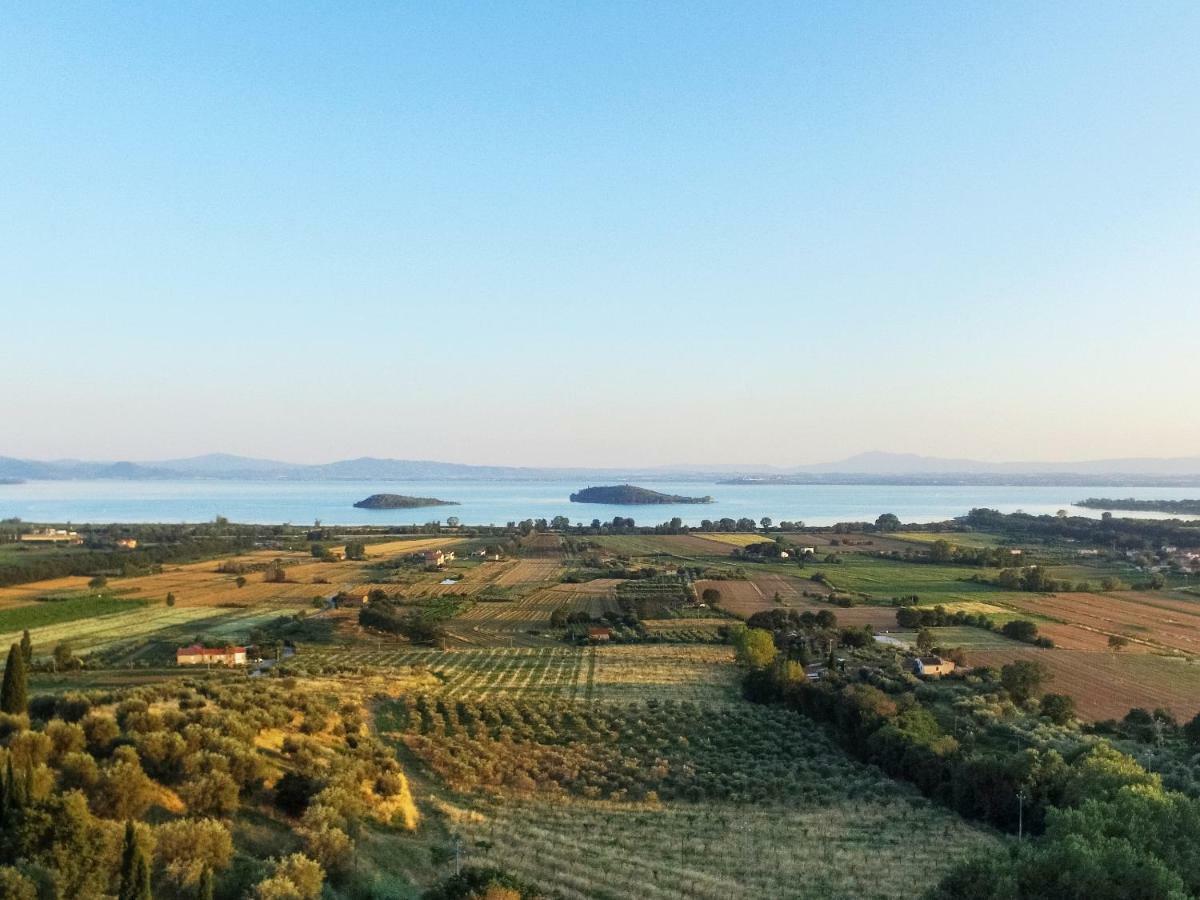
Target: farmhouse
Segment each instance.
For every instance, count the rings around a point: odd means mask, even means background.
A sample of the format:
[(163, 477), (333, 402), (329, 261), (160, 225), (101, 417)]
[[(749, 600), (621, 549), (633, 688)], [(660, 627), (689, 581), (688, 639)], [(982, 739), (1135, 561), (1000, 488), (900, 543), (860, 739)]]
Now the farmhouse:
[(938, 656), (930, 656), (926, 657), (918, 657), (914, 663), (915, 672), (922, 676), (939, 676), (951, 673), (955, 668), (955, 664), (952, 660), (944, 659)]
[(230, 646), (223, 648), (207, 648), (197, 644), (191, 646), (177, 649), (176, 660), (177, 665), (223, 665), (227, 666), (244, 665), (247, 661), (247, 655), (246, 648), (241, 646)]
[(422, 555), (426, 564), (440, 567), (455, 559), (455, 554), (453, 551), (431, 550), (425, 550)]
[(610, 640), (612, 635), (611, 628), (600, 626), (594, 626), (588, 628), (588, 640), (594, 642), (606, 642)]
[(137, 539), (131, 538), (122, 538), (115, 542), (116, 546), (123, 549), (136, 549), (138, 545)]

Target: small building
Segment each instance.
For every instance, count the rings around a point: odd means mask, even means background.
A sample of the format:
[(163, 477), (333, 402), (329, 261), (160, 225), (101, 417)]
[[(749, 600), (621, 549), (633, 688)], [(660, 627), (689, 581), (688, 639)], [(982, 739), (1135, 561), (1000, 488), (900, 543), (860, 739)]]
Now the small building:
[(124, 549), (136, 549), (138, 545), (138, 540), (133, 538), (121, 538), (115, 542), (117, 547)]
[(612, 639), (612, 628), (601, 626), (594, 626), (588, 628), (588, 640), (592, 642), (606, 642)]
[(815, 547), (803, 547), (799, 548), (799, 552), (803, 555), (815, 555), (816, 552)]
[(787, 559), (791, 556), (788, 551), (780, 551), (779, 556), (780, 559)]
[(219, 665), (230, 666), (245, 665), (247, 661), (247, 652), (245, 647), (239, 646), (229, 646), (222, 648), (208, 648), (197, 644), (176, 650), (176, 663), (181, 666), (194, 665)]
[(455, 559), (455, 554), (453, 551), (431, 550), (425, 550), (422, 555), (426, 564), (440, 567)]
[(938, 656), (917, 657), (914, 663), (914, 669), (917, 674), (923, 677), (940, 676), (953, 672), (956, 666), (955, 662)]

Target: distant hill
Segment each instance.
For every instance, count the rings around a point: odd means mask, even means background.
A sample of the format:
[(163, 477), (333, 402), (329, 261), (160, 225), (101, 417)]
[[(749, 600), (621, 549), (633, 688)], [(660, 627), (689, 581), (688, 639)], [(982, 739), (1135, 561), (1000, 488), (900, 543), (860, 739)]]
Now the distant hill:
[(589, 487), (571, 494), (569, 498), (571, 502), (616, 505), (692, 504), (712, 503), (712, 496), (694, 497), (667, 494), (627, 484), (625, 485)]
[(432, 498), (417, 497), (386, 493), (372, 495), (353, 504), (354, 507), (364, 509), (403, 509), (439, 506), (449, 506), (460, 505), (456, 502)]
[(799, 466), (785, 471), (792, 473), (839, 473), (903, 475), (930, 474), (1020, 474), (1028, 475), (1051, 474), (1096, 475), (1118, 474), (1127, 475), (1200, 476), (1200, 457), (1160, 458), (1126, 458), (1065, 462), (1018, 461), (1014, 462), (988, 462), (968, 459), (931, 457), (918, 455), (874, 451), (860, 454), (835, 462)]
[(1119, 511), (1153, 511), (1169, 514), (1190, 515), (1200, 515), (1200, 499), (1191, 499), (1169, 500), (1159, 499), (1147, 500), (1131, 498), (1116, 499), (1108, 498), (1087, 498), (1074, 504), (1084, 508)]
[(0, 478), (27, 480), (100, 479), (221, 479), (311, 481), (475, 481), (600, 481), (612, 484), (642, 480), (753, 483), (883, 484), (1018, 484), (1174, 486), (1200, 484), (1200, 457), (1164, 459), (1137, 458), (1067, 462), (991, 462), (870, 451), (835, 462), (799, 466), (733, 465), (687, 465), (617, 468), (485, 466), (433, 461), (364, 457), (319, 464), (300, 464), (219, 453), (149, 462), (61, 460), (41, 461), (0, 456)]

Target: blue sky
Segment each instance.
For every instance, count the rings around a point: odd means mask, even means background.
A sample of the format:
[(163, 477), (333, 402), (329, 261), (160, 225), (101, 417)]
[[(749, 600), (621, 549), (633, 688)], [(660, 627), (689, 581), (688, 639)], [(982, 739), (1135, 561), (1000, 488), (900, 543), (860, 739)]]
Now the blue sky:
[(998, 3), (664, 4), (5, 4), (0, 29), (0, 296), (8, 389), (0, 395), (0, 454), (142, 459), (221, 450), (307, 461), (366, 455), (527, 464), (804, 463), (875, 449), (998, 459), (1200, 454), (1200, 418), (1192, 410), (1200, 363), (1200, 4)]

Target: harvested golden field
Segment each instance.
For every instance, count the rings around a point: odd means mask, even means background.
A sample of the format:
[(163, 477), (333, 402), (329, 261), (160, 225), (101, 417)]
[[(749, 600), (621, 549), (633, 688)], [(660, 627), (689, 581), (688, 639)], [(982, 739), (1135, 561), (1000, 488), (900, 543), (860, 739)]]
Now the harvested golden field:
[(742, 547), (772, 539), (759, 533), (749, 532), (731, 533), (703, 532), (702, 535), (694, 535), (705, 540), (728, 545), (734, 547)]
[(69, 576), (8, 587), (0, 588), (0, 607), (20, 606), (35, 602), (42, 597), (64, 595), (88, 591), (89, 578), (85, 576)]
[(1120, 652), (1015, 647), (1006, 649), (971, 651), (971, 665), (997, 667), (1017, 659), (1032, 659), (1044, 664), (1053, 677), (1045, 687), (1048, 692), (1068, 694), (1075, 699), (1081, 717), (1094, 720), (1122, 717), (1133, 707), (1170, 709), (1180, 719), (1190, 718), (1200, 711), (1200, 663), (1179, 657)]
[[(1033, 615), (1042, 616), (1105, 636), (1120, 635), (1153, 648), (1166, 649), (1192, 654), (1200, 654), (1200, 604), (1130, 592), (1113, 594), (1069, 593), (1050, 595), (1015, 595), (1005, 599), (1005, 605)], [(1039, 626), (1053, 637), (1051, 625)]]
[[(822, 595), (828, 594), (828, 587), (808, 580), (773, 574), (758, 575), (746, 580), (737, 579), (723, 580), (700, 580), (695, 583), (697, 595), (702, 596), (705, 590), (716, 589), (722, 597), (716, 604), (723, 610), (741, 618), (747, 618), (757, 612), (770, 609), (787, 608), (827, 607), (829, 605), (803, 596), (805, 590)], [(777, 593), (782, 602), (776, 602), (775, 597)]]
[(531, 558), (518, 560), (515, 565), (501, 573), (492, 583), (498, 587), (510, 587), (541, 584), (558, 581), (565, 572), (560, 559), (556, 558)]
[[(463, 543), (463, 539), (450, 537), (418, 537), (410, 539), (400, 539), (366, 544), (365, 551), (367, 559), (372, 561), (399, 556), (403, 556), (432, 549), (450, 550), (455, 548)], [(344, 551), (344, 547), (338, 547), (334, 550)]]

